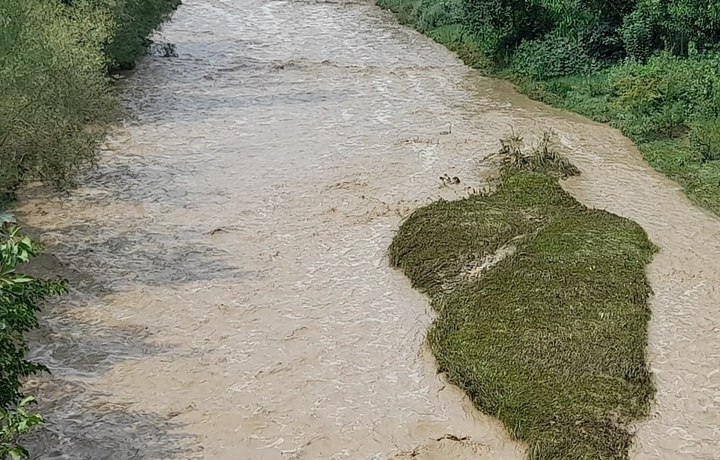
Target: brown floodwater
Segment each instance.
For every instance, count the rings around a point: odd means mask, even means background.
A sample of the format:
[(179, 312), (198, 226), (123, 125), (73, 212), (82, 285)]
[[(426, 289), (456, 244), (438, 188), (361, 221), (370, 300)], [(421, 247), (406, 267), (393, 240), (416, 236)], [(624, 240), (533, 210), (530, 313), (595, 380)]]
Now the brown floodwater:
[[(514, 131), (533, 136), (550, 127), (557, 132), (562, 149), (584, 173), (565, 185), (580, 201), (637, 220), (662, 249), (648, 271), (654, 290), (650, 353), (659, 391), (652, 417), (638, 425), (637, 459), (720, 459), (720, 338), (720, 221), (691, 206), (674, 184), (650, 169), (627, 141), (614, 130), (527, 100), (505, 83), (476, 75), (439, 44), (397, 24), (392, 16), (367, 3), (245, 0), (187, 0), (155, 39), (175, 45), (177, 57), (148, 57), (121, 86), (129, 117), (107, 138), (99, 168), (84, 178), (76, 191), (62, 197), (30, 189), (17, 210), (34, 235), (46, 241), (51, 253), (41, 264), (72, 279), (73, 292), (46, 308), (42, 332), (34, 336), (31, 354), (54, 372), (29, 382), (41, 399), (49, 423), (28, 442), (37, 459), (521, 459), (525, 452), (496, 422), (474, 411), (462, 393), (444, 382), (423, 342), (432, 315), (427, 302), (401, 274), (389, 269), (384, 253), (400, 221), (417, 207), (439, 198), (456, 199), (481, 186), (489, 168), (481, 160), (498, 149), (498, 138)], [(459, 176), (460, 184), (442, 188), (439, 175)]]

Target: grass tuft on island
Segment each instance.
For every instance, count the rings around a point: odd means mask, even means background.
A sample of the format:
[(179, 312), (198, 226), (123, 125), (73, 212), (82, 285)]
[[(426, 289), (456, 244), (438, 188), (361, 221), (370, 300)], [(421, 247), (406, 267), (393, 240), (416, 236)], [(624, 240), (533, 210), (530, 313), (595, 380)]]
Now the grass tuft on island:
[(466, 392), (480, 410), (501, 420), (513, 437), (528, 443), (528, 459), (626, 459), (633, 437), (627, 426), (645, 415), (655, 391), (645, 358), (650, 289), (644, 273), (656, 250), (639, 224), (604, 211), (585, 208), (561, 188), (557, 179), (578, 173), (576, 169), (543, 142), (541, 147), (524, 153), (517, 138), (502, 142), (500, 174), (495, 191), (473, 195), (458, 201), (438, 201), (415, 211), (401, 226), (389, 249), (390, 263), (404, 271), (415, 287), (428, 295), (438, 315), (427, 337), (442, 373)]

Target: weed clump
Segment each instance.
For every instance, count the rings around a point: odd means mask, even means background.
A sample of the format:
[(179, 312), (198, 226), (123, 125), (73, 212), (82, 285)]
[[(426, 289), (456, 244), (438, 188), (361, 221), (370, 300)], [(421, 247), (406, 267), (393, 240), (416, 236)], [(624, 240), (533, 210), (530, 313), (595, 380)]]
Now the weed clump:
[(577, 170), (549, 146), (546, 136), (531, 152), (522, 152), (516, 135), (501, 142), (499, 185), (493, 193), (472, 195), (459, 201), (439, 201), (415, 211), (401, 226), (389, 249), (390, 264), (401, 269), (417, 288), (428, 295), (438, 315), (427, 336), (440, 368), (451, 382), (464, 389), (480, 410), (501, 420), (513, 436), (528, 443), (528, 459), (626, 459), (632, 438), (627, 425), (646, 414), (655, 389), (645, 360), (650, 288), (645, 277), (645, 269), (656, 249), (639, 225), (607, 212), (585, 208), (562, 189), (557, 178), (577, 174)]
[(579, 170), (568, 160), (557, 152), (553, 142), (553, 135), (552, 131), (545, 131), (538, 143), (528, 150), (524, 148), (524, 138), (514, 133), (508, 137), (500, 140), (501, 148), (496, 156), (499, 160), (501, 174), (506, 175), (524, 171), (542, 173), (559, 179), (563, 179), (580, 174)]

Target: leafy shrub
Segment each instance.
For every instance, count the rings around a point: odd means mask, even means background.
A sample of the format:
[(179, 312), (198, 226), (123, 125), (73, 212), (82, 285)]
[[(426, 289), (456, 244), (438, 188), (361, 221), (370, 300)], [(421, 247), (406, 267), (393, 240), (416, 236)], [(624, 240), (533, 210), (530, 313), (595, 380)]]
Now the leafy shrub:
[(177, 2), (177, 0), (77, 0), (62, 2), (55, 0), (3, 0), (0, 4), (0, 197), (4, 201), (26, 180), (41, 180), (59, 188), (69, 186), (75, 176), (96, 160), (96, 146), (105, 133), (105, 127), (117, 116), (117, 103), (108, 83), (107, 70), (110, 66), (130, 67), (143, 51), (141, 46), (145, 36)]
[(660, 45), (657, 29), (658, 27), (657, 20), (648, 8), (642, 7), (637, 9), (625, 17), (623, 25), (620, 32), (625, 50), (628, 56), (640, 62), (645, 62)]
[(0, 408), (7, 408), (16, 403), (23, 397), (20, 391), (20, 379), (46, 369), (41, 365), (27, 361), (25, 355), (27, 348), (23, 334), (38, 326), (36, 315), (38, 302), (50, 296), (66, 293), (66, 283), (61, 280), (48, 281), (17, 273), (17, 267), (43, 252), (42, 245), (21, 234), (17, 227), (9, 227), (7, 222), (0, 229)]
[(461, 16), (460, 5), (458, 2), (445, 0), (440, 1), (436, 0), (421, 0), (414, 10), (413, 14), (416, 27), (422, 32), (426, 33), (445, 26), (449, 26), (461, 23)]
[(577, 40), (552, 35), (540, 40), (526, 41), (519, 46), (512, 60), (512, 69), (516, 74), (529, 77), (538, 80), (544, 80), (556, 77), (573, 74), (584, 74), (589, 73), (599, 68), (598, 62), (588, 55)]
[(6, 212), (0, 212), (0, 459), (27, 457), (27, 452), (18, 443), (17, 438), (43, 421), (41, 416), (27, 414), (25, 407), (33, 398), (24, 398), (20, 390), (22, 378), (47, 369), (43, 366), (26, 360), (25, 356), (28, 348), (23, 334), (39, 326), (35, 313), (39, 310), (38, 303), (48, 297), (66, 293), (66, 283), (62, 280), (45, 280), (18, 273), (16, 268), (42, 252), (42, 245), (21, 234), (20, 229), (14, 226), (14, 218)]
[(692, 124), (688, 135), (691, 147), (695, 152), (699, 154), (703, 162), (720, 160), (720, 118), (714, 118), (712, 119), (699, 121)]
[(66, 186), (72, 177), (95, 158), (94, 149), (103, 131), (88, 128), (89, 122), (100, 128), (108, 122), (114, 107), (114, 99), (109, 91), (104, 71), (107, 60), (100, 48), (109, 26), (107, 18), (90, 9), (83, 19), (67, 14), (68, 7), (59, 3), (43, 0), (4, 0), (0, 7), (0, 17), (4, 19), (0, 32), (0, 136), (0, 191), (12, 191), (26, 179), (46, 180), (57, 186)]
[(143, 55), (146, 48), (150, 43), (146, 37), (165, 19), (168, 14), (180, 4), (180, 0), (123, 0), (118, 3), (113, 13), (117, 26), (104, 51), (110, 59), (113, 67), (124, 69), (130, 69), (134, 67), (138, 58)]
[(484, 54), (501, 62), (508, 61), (516, 47), (524, 40), (532, 40), (545, 34), (549, 29), (548, 19), (545, 11), (540, 4), (523, 0), (463, 0), (462, 11), (466, 22), (472, 33), (476, 36), (479, 47)]
[(20, 401), (14, 409), (8, 409), (0, 408), (0, 459), (7, 459), (9, 456), (12, 460), (16, 460), (29, 457), (29, 453), (19, 442), (19, 437), (30, 432), (37, 426), (44, 422), (43, 417), (38, 414), (31, 414), (26, 410), (27, 406), (35, 401), (33, 397), (28, 397)]
[(608, 63), (615, 62), (623, 58), (625, 54), (622, 37), (620, 35), (618, 26), (607, 22), (601, 22), (595, 26), (582, 29), (577, 34), (580, 45), (587, 56), (599, 62)]
[(629, 63), (613, 68), (610, 77), (614, 97), (611, 104), (618, 117), (618, 124), (627, 134), (645, 139), (649, 135), (654, 136), (673, 137), (685, 131), (688, 123), (702, 119), (720, 116), (720, 63), (715, 57), (691, 58), (681, 58), (665, 53), (649, 58), (647, 64)]

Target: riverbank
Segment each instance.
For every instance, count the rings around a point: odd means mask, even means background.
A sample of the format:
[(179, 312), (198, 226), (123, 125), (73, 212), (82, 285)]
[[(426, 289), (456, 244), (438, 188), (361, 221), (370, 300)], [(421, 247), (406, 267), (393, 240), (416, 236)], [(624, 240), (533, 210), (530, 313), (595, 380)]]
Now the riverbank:
[(0, 432), (0, 457), (25, 458), (29, 453), (19, 444), (21, 438), (43, 421), (22, 392), (35, 393), (32, 382), (36, 375), (47, 371), (46, 361), (33, 356), (28, 337), (39, 328), (40, 306), (55, 303), (55, 296), (67, 293), (66, 274), (62, 269), (43, 273), (38, 279), (18, 272), (27, 270), (26, 263), (43, 252), (43, 245), (28, 238), (18, 228), (14, 216), (5, 209), (15, 204), (16, 194), (29, 182), (40, 181), (57, 191), (71, 188), (76, 179), (97, 163), (99, 146), (111, 124), (119, 119), (121, 111), (110, 73), (118, 69), (131, 69), (144, 53), (149, 42), (147, 37), (178, 4), (180, 0), (124, 0), (108, 2), (77, 2), (54, 0), (5, 0), (0, 5), (0, 321), (3, 326), (0, 335), (0, 410), (2, 417)]
[[(555, 107), (576, 112), (597, 121), (610, 124), (635, 142), (646, 161), (654, 168), (680, 184), (692, 202), (716, 214), (720, 214), (720, 121), (720, 58), (714, 53), (698, 54), (688, 57), (677, 57), (661, 51), (642, 62), (599, 62), (585, 53), (577, 39), (555, 38), (523, 42), (500, 64), (483, 53), (483, 44), (489, 37), (478, 38), (479, 32), (474, 32), (468, 9), (461, 1), (419, 0), (379, 0), (378, 5), (395, 13), (401, 23), (411, 25), (453, 51), (468, 65), (489, 75), (510, 80), (526, 95)], [(608, 43), (593, 45), (607, 52), (618, 52), (618, 37), (607, 35)], [(598, 30), (597, 34), (602, 35), (607, 30)]]
[(513, 437), (528, 444), (528, 459), (625, 459), (632, 444), (631, 425), (647, 414), (654, 390), (645, 360), (650, 289), (644, 273), (656, 249), (639, 225), (604, 211), (586, 209), (561, 188), (556, 179), (578, 172), (553, 150), (546, 139), (529, 154), (520, 150), (518, 138), (503, 143), (500, 183), (494, 192), (474, 195), (459, 201), (440, 201), (417, 210), (402, 224), (389, 249), (390, 264), (402, 269), (416, 288), (429, 296), (438, 316), (429, 331), (429, 343), (438, 360), (439, 370), (468, 394), (479, 409), (502, 420)]
[(0, 206), (7, 206), (20, 186), (32, 181), (41, 181), (58, 189), (70, 187), (75, 179), (96, 162), (99, 143), (105, 138), (108, 127), (120, 117), (119, 105), (109, 74), (117, 69), (130, 69), (143, 54), (149, 42), (147, 36), (179, 5), (179, 0), (123, 0), (111, 2), (75, 2), (56, 0), (6, 0), (0, 7)]

